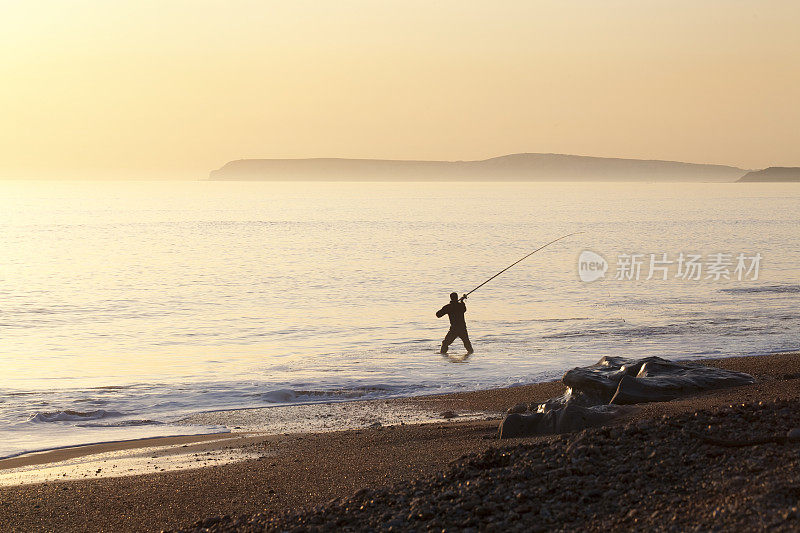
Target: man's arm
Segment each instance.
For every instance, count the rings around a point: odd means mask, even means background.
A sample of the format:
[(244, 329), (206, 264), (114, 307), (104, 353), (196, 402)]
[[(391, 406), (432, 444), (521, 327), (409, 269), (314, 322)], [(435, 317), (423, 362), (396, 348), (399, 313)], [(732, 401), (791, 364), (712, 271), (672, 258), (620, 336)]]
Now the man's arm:
[(443, 316), (447, 313), (447, 306), (446, 304), (443, 308), (436, 312), (436, 314), (437, 318), (441, 318)]

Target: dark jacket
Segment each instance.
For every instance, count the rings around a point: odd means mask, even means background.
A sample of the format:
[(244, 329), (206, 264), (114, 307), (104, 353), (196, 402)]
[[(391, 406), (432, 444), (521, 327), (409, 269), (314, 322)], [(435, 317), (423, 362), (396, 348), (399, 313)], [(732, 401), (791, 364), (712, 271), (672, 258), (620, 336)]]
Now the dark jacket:
[(440, 318), (446, 314), (448, 315), (451, 327), (451, 329), (466, 329), (466, 325), (464, 315), (467, 309), (465, 303), (461, 302), (450, 302), (437, 312), (436, 316)]

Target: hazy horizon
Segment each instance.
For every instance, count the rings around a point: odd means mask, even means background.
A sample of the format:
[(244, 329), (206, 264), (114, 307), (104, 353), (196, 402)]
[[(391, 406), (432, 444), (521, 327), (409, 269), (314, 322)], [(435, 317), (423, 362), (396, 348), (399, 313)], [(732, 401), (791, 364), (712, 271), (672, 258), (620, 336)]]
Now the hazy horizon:
[(729, 165), (747, 169), (800, 165), (800, 106), (795, 89), (800, 81), (800, 34), (795, 30), (800, 4), (783, 0), (644, 3), (631, 0), (598, 3), (590, 0), (492, 3), (355, 1), (333, 3), (232, 1), (82, 1), (65, 3), (52, 0), (35, 3), (5, 2), (0, 9), (0, 39), (7, 53), (0, 57), (4, 119), (0, 134), (0, 178), (139, 178), (202, 179), (211, 171), (234, 159), (323, 157), (416, 160), (478, 160), (519, 152), (549, 153)]
[[(358, 158), (326, 157), (286, 158), (245, 158), (227, 161), (218, 167), (210, 169), (205, 175), (178, 177), (152, 175), (148, 176), (113, 176), (109, 177), (100, 175), (56, 177), (52, 176), (29, 176), (25, 177), (5, 176), (0, 175), (0, 180), (33, 180), (46, 181), (56, 179), (66, 179), (79, 181), (84, 180), (90, 181), (115, 180), (131, 180), (152, 181), (177, 179), (181, 180), (204, 180), (209, 179), (209, 175), (224, 168), (227, 164), (239, 161), (268, 161), (272, 160), (279, 161), (333, 160), (358, 161), (399, 162), (442, 163), (465, 163), (482, 162), (517, 155), (550, 155), (576, 157), (580, 158), (617, 159), (628, 161), (638, 161), (676, 163), (695, 165), (728, 166), (739, 168), (744, 171), (753, 171), (761, 169), (748, 169), (722, 163), (710, 163), (683, 161), (672, 161), (660, 159), (652, 159), (620, 158), (609, 156), (594, 156), (583, 154), (540, 154), (532, 152), (505, 154), (479, 159), (445, 160), (399, 159)], [(565, 181), (558, 178), (554, 178), (555, 181)]]

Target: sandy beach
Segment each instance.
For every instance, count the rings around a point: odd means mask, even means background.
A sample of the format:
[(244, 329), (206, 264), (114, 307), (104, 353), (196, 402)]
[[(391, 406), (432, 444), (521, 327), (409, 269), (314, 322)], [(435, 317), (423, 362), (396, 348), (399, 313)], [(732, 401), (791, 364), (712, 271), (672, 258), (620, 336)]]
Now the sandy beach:
[[(431, 477), (452, 467), (453, 462), (468, 454), (497, 453), (491, 450), (515, 449), (521, 444), (547, 447), (568, 445), (575, 435), (534, 437), (497, 441), (498, 422), (507, 408), (521, 402), (541, 402), (564, 391), (559, 381), (518, 387), (447, 395), (390, 400), (400, 409), (414, 408), (439, 416), (428, 423), (377, 426), (366, 429), (273, 435), (240, 433), (155, 439), (77, 447), (0, 460), (0, 475), (23, 471), (32, 472), (47, 470), (58, 478), (59, 468), (67, 472), (75, 460), (101, 469), (79, 480), (35, 482), (0, 487), (0, 522), (10, 531), (52, 530), (69, 531), (154, 531), (192, 527), (200, 522), (223, 529), (233, 527), (235, 519), (218, 517), (242, 517), (238, 524), (245, 524), (250, 516), (259, 515), (255, 525), (270, 520), (296, 520), (285, 513), (313, 516), (313, 509), (336, 499), (346, 499), (363, 490), (384, 490)], [(749, 373), (758, 379), (756, 384), (694, 395), (685, 399), (639, 405), (613, 425), (625, 428), (645, 420), (655, 421), (654, 430), (668, 436), (675, 426), (657, 423), (660, 419), (708, 411), (713, 418), (715, 410), (734, 405), (790, 400), (792, 408), (800, 397), (800, 352), (760, 356), (704, 360), (706, 365)], [(145, 455), (152, 473), (128, 475), (118, 471), (105, 478), (114, 463)], [(638, 522), (623, 521), (630, 509), (621, 508), (604, 522), (635, 528)], [(789, 467), (775, 470), (776, 476), (794, 476), (795, 471)], [(722, 448), (717, 453), (724, 455), (740, 448)], [(464, 420), (469, 414), (480, 413), (480, 419)], [(749, 485), (740, 490), (758, 490), (758, 486)], [(696, 523), (708, 525), (699, 514)], [(609, 520), (619, 514), (619, 523)], [(722, 503), (709, 500), (708, 506)], [(783, 427), (782, 435), (793, 427)]]

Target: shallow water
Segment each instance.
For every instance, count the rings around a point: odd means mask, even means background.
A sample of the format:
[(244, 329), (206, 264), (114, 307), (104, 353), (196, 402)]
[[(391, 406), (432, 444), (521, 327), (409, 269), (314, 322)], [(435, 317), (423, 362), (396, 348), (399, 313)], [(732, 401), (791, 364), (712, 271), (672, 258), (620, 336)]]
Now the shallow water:
[[(0, 182), (0, 457), (37, 449), (120, 438), (225, 430), (221, 427), (175, 426), (169, 424), (197, 411), (396, 396), (521, 384), (557, 377), (567, 368), (596, 362), (603, 355), (685, 358), (774, 352), (800, 348), (800, 312), (795, 304), (800, 287), (800, 188), (796, 184), (430, 183), (63, 182)], [(646, 279), (650, 253), (675, 259), (681, 253), (762, 254), (758, 280), (675, 279), (674, 264), (668, 280)], [(470, 296), (467, 317), (476, 353), (470, 357), (443, 357), (435, 353), (448, 325), (433, 316), (452, 290), (464, 292), (543, 243), (575, 230), (585, 232), (548, 247)], [(587, 283), (578, 279), (578, 255), (585, 249), (602, 254), (610, 264), (605, 280)], [(641, 280), (613, 280), (619, 254), (645, 253)], [(457, 339), (453, 353), (463, 351)]]

